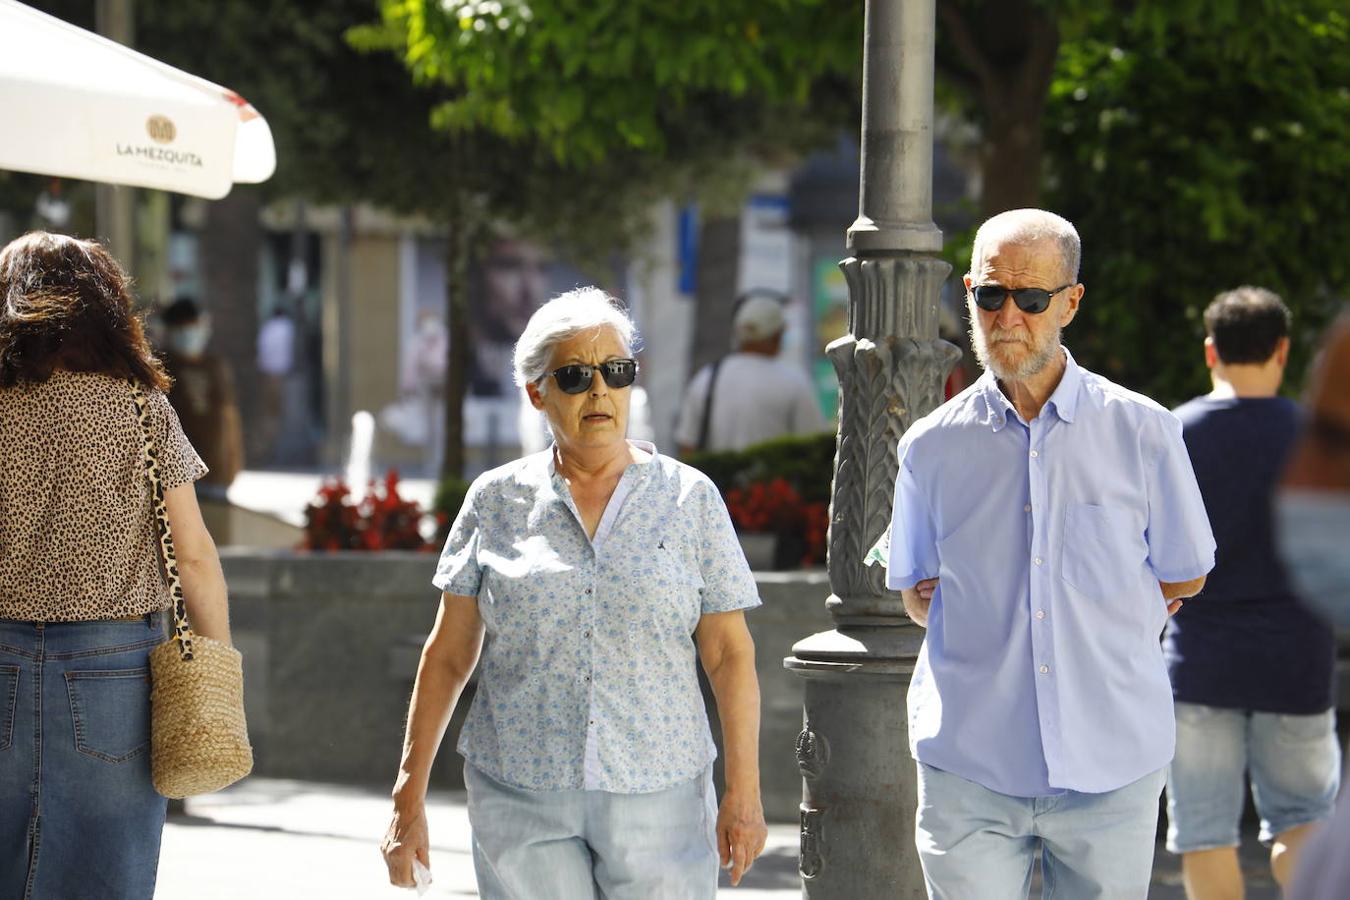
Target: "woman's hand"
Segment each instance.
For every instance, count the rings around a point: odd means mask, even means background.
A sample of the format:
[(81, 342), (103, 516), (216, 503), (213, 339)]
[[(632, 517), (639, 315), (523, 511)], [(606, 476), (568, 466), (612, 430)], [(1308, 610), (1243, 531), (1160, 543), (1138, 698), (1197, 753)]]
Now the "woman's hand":
[(721, 867), (731, 867), (730, 879), (733, 886), (738, 886), (743, 875), (763, 850), (767, 837), (767, 828), (760, 798), (757, 792), (739, 792), (730, 789), (722, 799), (716, 826)]
[(429, 837), (426, 820), (424, 802), (404, 806), (396, 804), (392, 820), (381, 844), (381, 851), (388, 868), (390, 883), (400, 887), (414, 887), (413, 863), (414, 857), (429, 869)]

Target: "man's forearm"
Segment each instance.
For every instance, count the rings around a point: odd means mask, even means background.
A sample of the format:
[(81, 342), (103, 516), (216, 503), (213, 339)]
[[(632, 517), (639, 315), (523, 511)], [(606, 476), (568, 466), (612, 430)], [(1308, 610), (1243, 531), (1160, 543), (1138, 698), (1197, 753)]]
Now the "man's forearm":
[(1171, 600), (1188, 598), (1198, 594), (1205, 584), (1206, 576), (1202, 576), (1196, 579), (1182, 582), (1172, 582), (1158, 581), (1163, 595), (1166, 600)]

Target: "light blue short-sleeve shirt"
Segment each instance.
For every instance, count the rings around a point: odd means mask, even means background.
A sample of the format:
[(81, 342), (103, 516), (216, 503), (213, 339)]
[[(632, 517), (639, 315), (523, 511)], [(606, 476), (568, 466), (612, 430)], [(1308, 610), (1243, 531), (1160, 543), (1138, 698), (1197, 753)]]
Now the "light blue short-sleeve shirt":
[(1012, 796), (1043, 796), (1067, 789), (1100, 793), (1121, 787), (1169, 763), (1176, 742), (1171, 689), (1158, 640), (1168, 614), (1158, 581), (1179, 582), (1201, 577), (1213, 567), (1215, 545), (1177, 419), (1160, 405), (1077, 366), (1068, 352), (1063, 378), (1037, 418), (1024, 423), (987, 371), (974, 385), (912, 426), (901, 439), (887, 571), (888, 587), (903, 590), (928, 577), (941, 579), (930, 608), (928, 630), (908, 695), (911, 750), (917, 760)]
[(476, 597), (485, 629), (477, 692), (456, 749), (475, 766), (498, 781), (534, 790), (589, 789), (631, 794), (661, 790), (698, 776), (716, 755), (698, 682), (694, 632), (703, 614), (751, 608), (761, 602), (719, 491), (702, 472), (657, 453), (651, 444), (632, 442), (654, 454), (648, 462), (627, 467), (592, 540), (587, 537), (569, 490), (554, 468), (552, 450), (528, 456), (487, 473), (475, 480), (447, 540), (432, 583), (448, 594)]

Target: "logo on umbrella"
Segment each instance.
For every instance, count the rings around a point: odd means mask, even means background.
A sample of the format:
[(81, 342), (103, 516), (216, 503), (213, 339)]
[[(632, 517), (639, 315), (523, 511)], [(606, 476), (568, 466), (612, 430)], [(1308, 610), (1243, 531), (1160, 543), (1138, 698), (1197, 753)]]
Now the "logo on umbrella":
[(168, 117), (161, 115), (153, 115), (147, 120), (146, 129), (150, 137), (157, 143), (166, 144), (172, 143), (176, 136), (176, 128), (173, 122)]

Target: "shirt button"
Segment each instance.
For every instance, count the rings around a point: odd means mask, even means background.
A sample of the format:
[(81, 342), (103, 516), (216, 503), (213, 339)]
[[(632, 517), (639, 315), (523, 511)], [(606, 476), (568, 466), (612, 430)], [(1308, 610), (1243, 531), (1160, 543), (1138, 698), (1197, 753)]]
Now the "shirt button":
[(1041, 620), (1045, 619), (1046, 615), (1045, 610), (1037, 610), (1035, 614), (1036, 619)]
[(1041, 665), (1039, 668), (1039, 672), (1044, 675), (1044, 674), (1048, 674), (1050, 670), (1049, 666), (1045, 665)]
[(585, 590), (585, 594), (589, 595), (593, 593), (592, 588), (586, 588)]
[(1043, 562), (1042, 558), (1036, 556), (1033, 561), (1035, 565), (1040, 566)]
[(1033, 510), (1031, 504), (1027, 504), (1025, 505), (1024, 506), (1024, 512), (1029, 513)]
[(1038, 458), (1039, 454), (1037, 450), (1031, 450), (1030, 453), (1031, 458)]
[(588, 675), (583, 676), (583, 680), (586, 682), (590, 682), (591, 681), (591, 677), (588, 673)]

